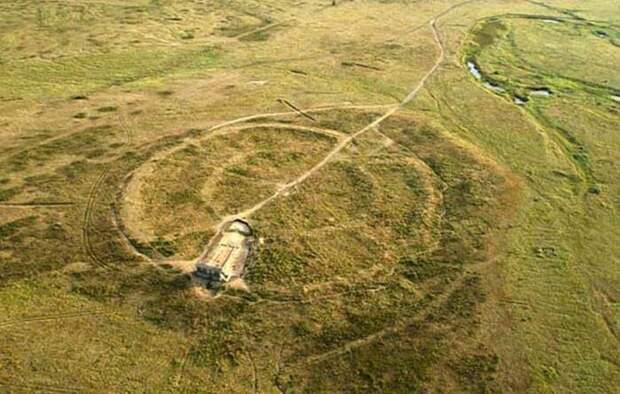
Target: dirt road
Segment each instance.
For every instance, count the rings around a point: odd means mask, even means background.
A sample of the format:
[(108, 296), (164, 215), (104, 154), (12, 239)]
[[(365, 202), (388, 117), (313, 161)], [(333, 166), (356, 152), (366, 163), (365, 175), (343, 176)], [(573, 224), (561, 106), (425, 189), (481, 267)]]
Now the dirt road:
[(437, 19), (446, 14), (445, 12), (428, 22), (432, 31), (434, 39), (439, 50), (439, 54), (433, 66), (423, 77), (418, 83), (400, 103), (392, 106), (381, 116), (366, 126), (342, 140), (318, 163), (295, 179), (279, 188), (275, 193), (251, 207), (243, 211), (225, 217), (215, 226), (218, 234), (225, 224), (236, 218), (248, 218), (258, 211), (271, 201), (285, 194), (291, 189), (300, 184), (327, 164), (339, 153), (355, 139), (377, 126), (413, 100), (429, 79), (438, 69), (445, 58), (445, 49), (436, 26)]

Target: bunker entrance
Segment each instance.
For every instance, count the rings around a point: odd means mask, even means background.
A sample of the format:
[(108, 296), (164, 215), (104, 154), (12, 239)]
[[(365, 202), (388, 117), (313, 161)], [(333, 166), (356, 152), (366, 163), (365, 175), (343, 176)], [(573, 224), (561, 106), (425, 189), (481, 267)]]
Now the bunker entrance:
[(253, 232), (249, 223), (241, 219), (235, 219), (228, 224), (221, 233), (216, 236), (210, 248), (203, 257), (199, 258), (194, 275), (206, 282), (208, 287), (216, 287), (237, 278), (241, 277), (245, 270), (247, 261), (250, 254), (253, 241)]

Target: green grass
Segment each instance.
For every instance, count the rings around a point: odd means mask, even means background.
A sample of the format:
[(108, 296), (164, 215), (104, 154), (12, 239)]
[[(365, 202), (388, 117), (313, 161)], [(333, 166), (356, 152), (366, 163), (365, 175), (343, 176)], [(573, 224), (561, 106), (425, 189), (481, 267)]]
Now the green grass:
[(217, 57), (217, 49), (207, 47), (202, 49), (169, 51), (159, 50), (135, 50), (93, 55), (76, 56), (55, 61), (36, 59), (10, 61), (4, 64), (0, 84), (4, 85), (3, 98), (9, 99), (54, 96), (65, 96), (85, 92), (91, 92), (116, 86), (128, 85), (136, 88), (162, 78), (177, 74), (191, 74), (213, 65)]
[[(308, 2), (291, 5), (279, 0), (255, 1), (175, 2), (170, 0), (41, 2), (24, 0), (0, 3), (0, 269), (0, 391), (140, 391), (145, 385), (159, 392), (613, 392), (618, 382), (620, 315), (618, 282), (620, 173), (617, 167), (620, 80), (615, 69), (619, 39), (617, 12), (606, 0), (460, 3), (456, 0), (407, 2)], [(307, 110), (312, 119), (297, 114), (271, 115), (212, 131), (211, 126), (246, 116), (290, 111), (281, 98), (300, 108), (392, 104), (406, 96), (434, 64), (440, 52), (428, 21), (440, 15), (435, 24), (447, 57), (413, 101), (349, 144), (315, 173), (250, 216), (256, 240), (244, 279), (250, 290), (224, 288), (217, 299), (198, 298), (189, 276), (177, 270), (178, 261), (195, 259), (203, 252), (221, 218), (252, 207), (314, 166), (338, 143), (335, 137), (283, 125), (325, 128), (352, 135), (383, 115), (388, 108)], [(469, 75), (465, 61), (475, 61), (484, 80)], [(502, 92), (486, 89), (481, 82), (493, 82)], [(550, 89), (551, 96), (536, 96), (534, 89)]]
[[(466, 89), (471, 95), (464, 106), (449, 106), (442, 92), (440, 101), (450, 112), (442, 110), (443, 122), (459, 119), (460, 134), (493, 154), (523, 176), (527, 198), (514, 225), (507, 248), (511, 254), (506, 263), (507, 281), (506, 300), (515, 304), (509, 309), (521, 321), (511, 333), (511, 340), (522, 343), (527, 350), (519, 356), (527, 359), (533, 373), (531, 387), (537, 391), (566, 389), (583, 392), (590, 390), (604, 392), (610, 389), (609, 382), (619, 379), (613, 365), (617, 351), (613, 337), (613, 313), (605, 300), (615, 299), (608, 281), (618, 275), (613, 263), (615, 231), (610, 231), (615, 215), (607, 216), (615, 198), (611, 194), (606, 197), (599, 186), (603, 179), (610, 184), (617, 184), (617, 172), (609, 166), (607, 148), (619, 142), (606, 131), (611, 126), (614, 106), (608, 98), (617, 84), (610, 74), (609, 62), (603, 59), (614, 52), (608, 41), (594, 41), (584, 21), (568, 19), (559, 24), (543, 23), (540, 18), (507, 17), (502, 20), (508, 29), (497, 34), (492, 44), (482, 47), (473, 38), (471, 46), (463, 48), (466, 57), (475, 54), (477, 62), (485, 75), (500, 83), (509, 93), (492, 99), (493, 93), (469, 87), (472, 79), (466, 84), (439, 85), (453, 93)], [(527, 87), (547, 86), (555, 93), (550, 97), (532, 97), (519, 111), (510, 108), (511, 94), (523, 95)], [(495, 132), (488, 119), (493, 117), (493, 111), (504, 112), (501, 133)], [(558, 62), (567, 53), (575, 54), (576, 60), (567, 67)], [(600, 346), (588, 340), (594, 331), (605, 338)], [(485, 111), (474, 117), (466, 112), (485, 106)], [(577, 234), (582, 231), (598, 235), (581, 240)], [(584, 66), (593, 57), (602, 60), (591, 67)], [(597, 230), (584, 230), (594, 225)], [(558, 301), (549, 303), (550, 297)]]

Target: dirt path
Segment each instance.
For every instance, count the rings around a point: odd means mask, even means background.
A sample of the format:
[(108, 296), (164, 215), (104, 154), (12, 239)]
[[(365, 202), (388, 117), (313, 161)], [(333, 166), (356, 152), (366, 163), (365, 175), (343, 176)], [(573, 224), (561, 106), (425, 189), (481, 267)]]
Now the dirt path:
[[(295, 179), (281, 186), (273, 194), (246, 210), (222, 217), (220, 221), (214, 226), (216, 233), (208, 242), (201, 256), (207, 253), (213, 242), (221, 232), (227, 223), (237, 218), (249, 218), (270, 202), (281, 196), (287, 195), (290, 190), (303, 182), (326, 165), (354, 140), (368, 131), (374, 129), (383, 122), (412, 101), (425, 86), (427, 82), (436, 72), (444, 61), (446, 56), (446, 50), (436, 25), (438, 20), (453, 10), (465, 5), (480, 0), (468, 0), (452, 6), (439, 13), (427, 22), (415, 28), (416, 31), (428, 23), (431, 30), (434, 40), (439, 52), (435, 62), (431, 68), (414, 87), (400, 103), (392, 105), (339, 105), (312, 108), (304, 111), (309, 113), (327, 111), (338, 108), (359, 109), (372, 109), (387, 108), (385, 113), (358, 131), (350, 135), (344, 135), (340, 131), (288, 125), (288, 128), (299, 129), (327, 134), (338, 138), (338, 142), (332, 150), (318, 163)], [(238, 131), (252, 127), (252, 125), (237, 127), (232, 126), (254, 120), (280, 116), (299, 116), (298, 110), (290, 112), (277, 112), (251, 115), (220, 123), (205, 130), (214, 134), (223, 134)], [(222, 129), (228, 129), (219, 133), (215, 132)], [(176, 151), (180, 147), (176, 147), (172, 151)], [(165, 157), (170, 151), (163, 154)], [(275, 122), (270, 126), (276, 126)]]
[[(266, 113), (250, 115), (227, 121), (221, 123), (207, 129), (207, 131), (214, 131), (219, 129), (228, 127), (232, 125), (264, 118), (287, 116), (299, 116), (299, 113), (295, 111), (287, 111), (285, 112), (280, 112)], [(345, 104), (341, 105), (335, 104), (333, 105), (323, 105), (302, 110), (307, 113), (311, 113), (324, 112), (337, 109), (379, 109), (393, 106), (391, 105), (379, 104), (369, 105), (357, 105)]]
[[(348, 136), (341, 131), (313, 126), (305, 126), (269, 120), (280, 117), (296, 117), (301, 116), (295, 111), (264, 113), (249, 115), (219, 123), (204, 129), (205, 136), (198, 137), (198, 142), (217, 136), (251, 129), (270, 128), (276, 129), (306, 131), (333, 137), (339, 142)], [(126, 178), (141, 178), (141, 174), (155, 171), (152, 165), (196, 142), (196, 138), (186, 138), (180, 144), (156, 154), (138, 168), (130, 173)], [(380, 104), (364, 105), (353, 105), (349, 103), (330, 103), (302, 110), (307, 113), (319, 113), (339, 109), (373, 110), (386, 108), (391, 105)], [(121, 214), (119, 209), (119, 214), (116, 219), (118, 227), (124, 228), (126, 232), (124, 236), (133, 238), (147, 242), (148, 237), (141, 232), (136, 232), (136, 227), (127, 223), (125, 215)], [(137, 255), (148, 261), (153, 260), (138, 251), (131, 245), (130, 249)], [(255, 123), (250, 122), (265, 119), (265, 122)], [(154, 260), (165, 260), (161, 255)], [(127, 190), (123, 190), (122, 195), (126, 196)], [(221, 224), (216, 225), (218, 229)]]
[(285, 194), (294, 187), (300, 184), (327, 164), (339, 153), (355, 139), (365, 133), (369, 130), (374, 128), (401, 109), (413, 100), (419, 92), (425, 85), (429, 78), (434, 74), (445, 59), (445, 49), (436, 26), (436, 20), (448, 12), (444, 11), (437, 17), (432, 19), (429, 23), (437, 46), (439, 50), (439, 54), (433, 66), (403, 100), (399, 104), (391, 106), (384, 114), (363, 128), (339, 142), (322, 160), (310, 169), (302, 174), (297, 178), (279, 188), (275, 193), (251, 207), (238, 213), (226, 216), (216, 225), (217, 235), (221, 231), (223, 226), (227, 223), (236, 218), (248, 218), (258, 211), (271, 201)]
[(266, 123), (246, 124), (232, 128), (227, 128), (224, 132), (212, 134), (212, 136), (228, 134), (228, 133), (252, 129), (279, 129), (290, 130), (307, 131), (319, 134), (322, 134), (333, 137), (337, 139), (342, 139), (348, 135), (340, 131), (331, 129), (309, 126), (296, 125), (287, 123), (275, 122), (270, 123)]

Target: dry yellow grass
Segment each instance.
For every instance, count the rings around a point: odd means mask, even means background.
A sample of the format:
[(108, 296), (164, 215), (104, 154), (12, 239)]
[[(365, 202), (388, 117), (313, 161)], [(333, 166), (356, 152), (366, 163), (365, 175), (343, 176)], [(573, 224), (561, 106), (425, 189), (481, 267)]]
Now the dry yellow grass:
[[(618, 113), (618, 9), (606, 0), (581, 1), (449, 0), (408, 2), (378, 1), (309, 1), (293, 5), (282, 1), (212, 2), (154, 0), (42, 2), (24, 0), (0, 3), (0, 369), (0, 387), (9, 391), (360, 392), (612, 392), (619, 383), (619, 237)], [(216, 294), (202, 289), (188, 274), (222, 221), (236, 214), (249, 215), (257, 240), (243, 283), (233, 283)], [(475, 62), (481, 73), (480, 81), (469, 74), (466, 61)], [(539, 88), (549, 89), (551, 96), (534, 95)]]

